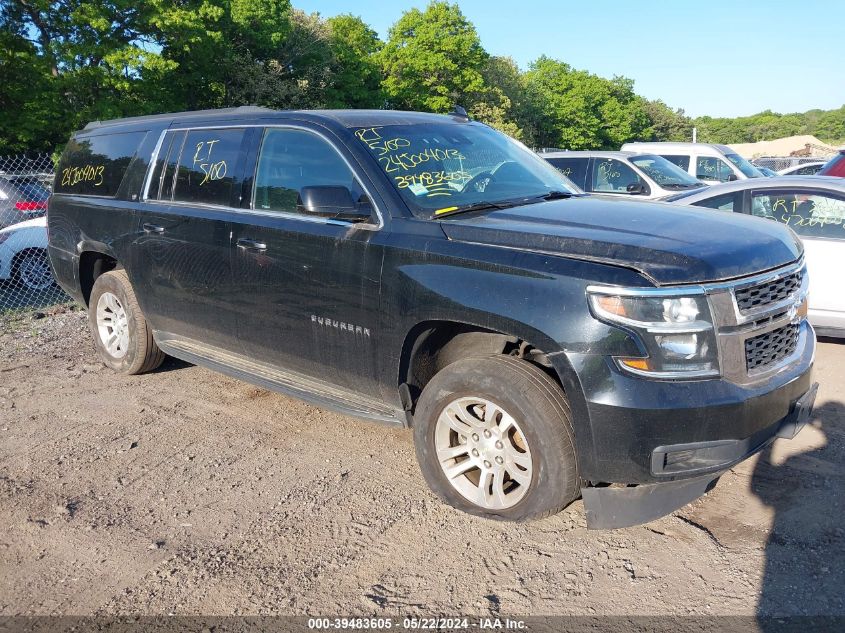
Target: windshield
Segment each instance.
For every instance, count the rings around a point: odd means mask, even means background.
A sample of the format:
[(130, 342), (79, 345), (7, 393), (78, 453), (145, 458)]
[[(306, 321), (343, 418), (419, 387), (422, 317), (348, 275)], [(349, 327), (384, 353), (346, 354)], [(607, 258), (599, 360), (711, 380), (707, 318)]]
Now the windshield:
[(518, 142), (484, 125), (443, 122), (358, 128), (353, 130), (356, 138), (368, 148), (392, 183), (416, 215), (431, 218), (470, 206), (479, 207), (485, 203), (516, 203), (555, 192), (580, 193), (578, 188), (553, 167)]
[(751, 178), (764, 177), (762, 173), (747, 160), (735, 153), (729, 153), (724, 156), (743, 173), (746, 177)]
[(628, 159), (631, 163), (638, 167), (659, 186), (668, 189), (688, 189), (701, 187), (705, 185), (671, 162), (660, 156), (654, 155), (637, 155)]

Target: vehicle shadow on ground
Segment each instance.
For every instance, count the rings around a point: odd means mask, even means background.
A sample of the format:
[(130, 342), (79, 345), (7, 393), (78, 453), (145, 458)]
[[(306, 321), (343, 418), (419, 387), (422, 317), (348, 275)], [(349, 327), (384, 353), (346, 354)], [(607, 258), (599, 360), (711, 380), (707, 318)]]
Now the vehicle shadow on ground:
[(776, 616), (845, 616), (845, 477), (845, 402), (828, 402), (815, 411), (810, 425), (822, 434), (825, 445), (807, 452), (791, 455), (781, 463), (773, 463), (773, 444), (763, 451), (752, 475), (751, 491), (765, 504), (774, 510), (774, 519), (766, 546), (764, 573), (757, 613), (759, 626), (764, 631), (783, 631), (783, 621), (777, 621)]
[(155, 369), (153, 373), (165, 373), (183, 369), (194, 366), (190, 363), (167, 355), (161, 366)]
[(845, 339), (841, 338), (828, 337), (824, 336), (817, 336), (817, 343), (828, 343), (841, 345), (845, 348)]

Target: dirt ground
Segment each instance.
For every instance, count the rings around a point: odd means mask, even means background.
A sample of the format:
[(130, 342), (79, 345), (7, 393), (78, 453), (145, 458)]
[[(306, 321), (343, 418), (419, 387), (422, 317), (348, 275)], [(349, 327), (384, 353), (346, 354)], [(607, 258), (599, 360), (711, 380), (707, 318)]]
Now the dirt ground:
[(115, 376), (96, 360), (81, 311), (61, 309), (0, 319), (0, 614), (372, 614), (376, 615), (435, 614), (816, 614), (845, 615), (845, 343), (821, 342), (817, 353), (816, 378), (821, 384), (814, 421), (793, 441), (778, 440), (771, 449), (727, 473), (713, 492), (677, 513), (644, 526), (607, 532), (587, 531), (581, 501), (551, 519), (525, 524), (504, 524), (471, 517), (444, 506), (427, 489), (416, 466), (410, 433), (340, 416), (185, 363), (169, 360), (159, 372), (137, 377)]

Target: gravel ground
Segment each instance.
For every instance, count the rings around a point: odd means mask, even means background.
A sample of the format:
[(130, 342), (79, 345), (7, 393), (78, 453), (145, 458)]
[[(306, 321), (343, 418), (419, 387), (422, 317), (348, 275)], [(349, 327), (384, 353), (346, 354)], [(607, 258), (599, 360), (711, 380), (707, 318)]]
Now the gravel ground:
[(411, 614), (674, 614), (845, 614), (845, 468), (845, 343), (821, 342), (815, 378), (821, 383), (815, 419), (794, 441), (778, 440), (768, 451), (728, 472), (708, 496), (672, 515), (644, 526), (614, 531), (587, 531), (580, 500), (555, 517), (527, 524), (504, 524), (471, 517), (444, 506), (428, 491), (415, 464), (411, 434), (344, 417), (173, 359), (155, 373), (137, 377), (116, 376), (96, 361), (81, 311), (63, 307), (0, 318), (0, 603), (0, 615), (95, 614), (366, 614), (392, 616)]

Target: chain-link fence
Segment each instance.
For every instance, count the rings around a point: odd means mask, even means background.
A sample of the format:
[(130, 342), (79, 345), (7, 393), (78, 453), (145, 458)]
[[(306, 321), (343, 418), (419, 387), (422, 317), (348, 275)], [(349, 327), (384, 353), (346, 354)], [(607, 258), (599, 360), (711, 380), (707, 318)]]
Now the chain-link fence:
[(809, 163), (826, 162), (833, 154), (826, 156), (798, 157), (763, 157), (755, 158), (751, 161), (754, 165), (767, 168), (776, 171)]
[(54, 167), (50, 155), (14, 156), (0, 157), (0, 312), (46, 306), (68, 301), (68, 297), (55, 283), (47, 256), (47, 231), (45, 214), (54, 176)]

